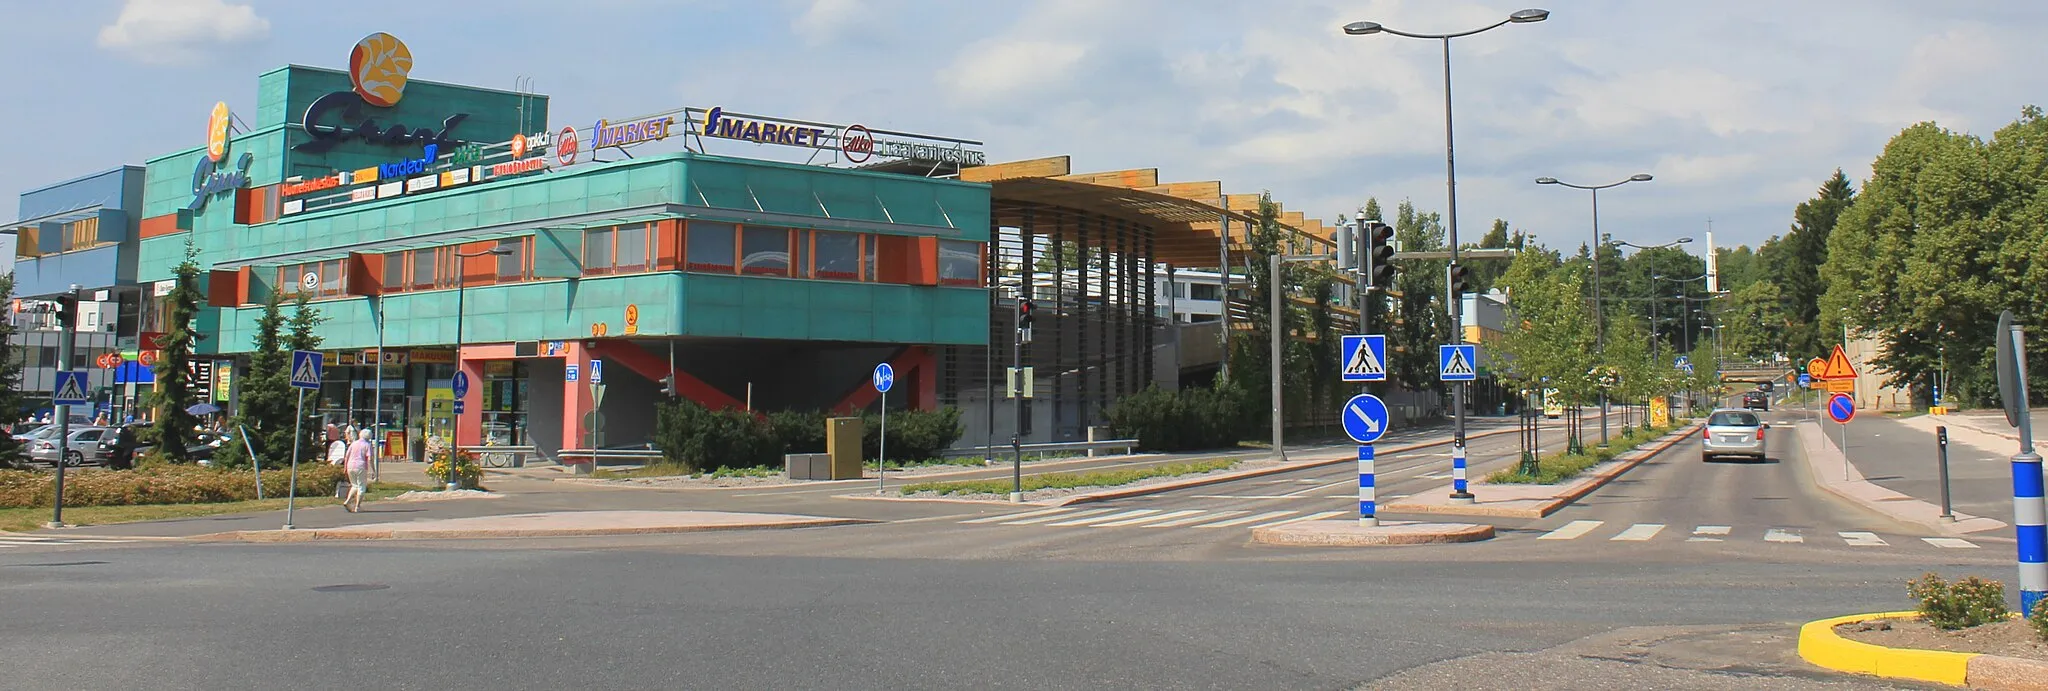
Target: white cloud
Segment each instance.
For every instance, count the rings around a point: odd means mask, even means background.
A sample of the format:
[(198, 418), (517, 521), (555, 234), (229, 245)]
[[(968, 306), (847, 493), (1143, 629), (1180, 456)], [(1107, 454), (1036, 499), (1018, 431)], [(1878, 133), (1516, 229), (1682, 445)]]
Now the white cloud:
[(863, 18), (872, 16), (875, 10), (862, 0), (813, 0), (808, 8), (792, 21), (792, 31), (814, 46), (826, 43), (862, 22)]
[(1073, 77), (1072, 70), (1088, 50), (1087, 46), (1073, 42), (999, 39), (979, 42), (968, 46), (960, 60), (939, 74), (939, 81), (950, 89), (955, 99), (968, 103), (998, 101), (1025, 94), (1035, 89), (1068, 82)]
[(161, 64), (189, 63), (198, 60), (218, 46), (243, 44), (260, 40), (268, 35), (270, 24), (248, 5), (231, 4), (225, 0), (128, 0), (113, 24), (102, 27), (96, 40), (99, 47), (119, 52), (144, 63)]

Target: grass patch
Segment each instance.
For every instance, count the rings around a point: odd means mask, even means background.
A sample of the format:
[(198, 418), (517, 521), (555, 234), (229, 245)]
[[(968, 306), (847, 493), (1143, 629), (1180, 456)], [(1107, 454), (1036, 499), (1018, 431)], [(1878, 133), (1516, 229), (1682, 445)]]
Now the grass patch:
[[(1142, 468), (1076, 473), (1051, 473), (1032, 475), (1022, 478), (1022, 491), (1100, 486), (1105, 487), (1125, 485), (1152, 478), (1198, 474), (1229, 468), (1238, 462), (1233, 460), (1212, 460), (1161, 465)], [(968, 494), (1006, 494), (1012, 490), (1012, 480), (1007, 477), (987, 480), (913, 483), (899, 489), (904, 494), (931, 492), (943, 495)]]
[[(65, 507), (64, 522), (73, 525), (88, 526), (282, 510), (287, 506), (285, 498), (215, 503)], [(38, 530), (52, 517), (52, 507), (0, 508), (0, 531), (23, 532)], [(366, 502), (387, 498), (410, 491), (429, 490), (433, 488), (403, 483), (380, 483), (374, 483), (365, 496)], [(339, 500), (330, 495), (297, 497), (297, 507), (313, 507), (339, 504)]]
[(1539, 458), (1537, 471), (1532, 474), (1523, 472), (1518, 462), (1516, 467), (1497, 471), (1487, 476), (1487, 481), (1496, 484), (1556, 484), (1572, 478), (1589, 468), (1612, 459), (1629, 450), (1650, 443), (1676, 427), (1657, 427), (1644, 434), (1625, 434), (1619, 439), (1626, 441), (1641, 438), (1640, 442), (1626, 446), (1614, 445), (1607, 449), (1590, 448), (1583, 454), (1556, 454)]

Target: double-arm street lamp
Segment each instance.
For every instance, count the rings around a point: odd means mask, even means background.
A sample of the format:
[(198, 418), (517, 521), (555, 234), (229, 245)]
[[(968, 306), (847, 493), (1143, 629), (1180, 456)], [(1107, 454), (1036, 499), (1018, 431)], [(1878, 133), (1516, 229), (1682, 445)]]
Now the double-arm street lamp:
[[(1365, 21), (1350, 22), (1342, 27), (1347, 35), (1364, 36), (1384, 33), (1402, 37), (1440, 41), (1442, 47), (1444, 75), (1446, 185), (1447, 189), (1447, 243), (1450, 250), (1450, 264), (1456, 266), (1459, 245), (1456, 195), (1450, 50), (1450, 39), (1478, 34), (1509, 24), (1522, 24), (1540, 22), (1548, 18), (1550, 11), (1541, 9), (1522, 9), (1495, 23), (1466, 31), (1438, 34), (1414, 33), (1391, 29), (1377, 22)], [(1464, 458), (1466, 382), (1456, 382), (1453, 391), (1454, 436), (1453, 453), (1455, 459)], [(1463, 343), (1462, 309), (1460, 296), (1449, 294), (1449, 277), (1446, 273), (1446, 304), (1449, 320), (1458, 342)], [(1471, 494), (1453, 492), (1452, 499), (1463, 502), (1471, 502)], [(1413, 344), (1413, 347), (1423, 347), (1427, 344)]]
[[(1596, 354), (1604, 354), (1604, 311), (1601, 307), (1600, 268), (1599, 260), (1603, 244), (1598, 225), (1598, 191), (1620, 186), (1632, 182), (1647, 182), (1653, 180), (1653, 175), (1640, 173), (1622, 180), (1602, 185), (1583, 185), (1561, 181), (1553, 177), (1540, 177), (1535, 180), (1536, 184), (1555, 185), (1590, 191), (1592, 203), (1592, 285), (1596, 319)], [(1601, 391), (1601, 446), (1608, 446), (1608, 403), (1604, 387)]]
[[(466, 294), (467, 272), (462, 262), (457, 261), (458, 304), (456, 319), (457, 326), (454, 345), (457, 363), (456, 370), (459, 375), (462, 371), (463, 323)], [(445, 489), (451, 491), (460, 489), (458, 468), (461, 455), (459, 441), (459, 432), (460, 424), (458, 415), (456, 422), (456, 435), (457, 443), (451, 445)], [(466, 259), (485, 256), (504, 256), (513, 254), (515, 250), (503, 245), (495, 245), (489, 248), (473, 252), (457, 252), (456, 256), (461, 259)]]

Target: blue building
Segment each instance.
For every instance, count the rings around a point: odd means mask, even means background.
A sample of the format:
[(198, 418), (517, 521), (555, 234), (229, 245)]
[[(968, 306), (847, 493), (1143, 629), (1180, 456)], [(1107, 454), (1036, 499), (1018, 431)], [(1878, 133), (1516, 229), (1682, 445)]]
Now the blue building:
[[(77, 288), (80, 299), (78, 332), (72, 367), (89, 371), (89, 380), (102, 405), (119, 405), (125, 402), (116, 389), (117, 375), (139, 375), (142, 384), (150, 382), (145, 369), (134, 364), (141, 335), (153, 328), (143, 309), (147, 287), (136, 283), (139, 213), (144, 195), (144, 167), (123, 166), (28, 191), (20, 196), (17, 219), (5, 232), (13, 236), (14, 310), (10, 317), (18, 331), (13, 340), (23, 359), (22, 390), (31, 398), (46, 397), (55, 376), (60, 331), (51, 297)], [(102, 361), (102, 356), (126, 351), (126, 369)]]

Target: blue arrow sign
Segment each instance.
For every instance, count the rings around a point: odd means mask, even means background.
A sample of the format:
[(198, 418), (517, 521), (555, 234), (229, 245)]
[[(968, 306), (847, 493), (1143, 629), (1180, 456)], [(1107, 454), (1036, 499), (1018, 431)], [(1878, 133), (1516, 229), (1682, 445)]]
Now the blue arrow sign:
[(579, 381), (580, 369), (579, 365), (573, 363), (565, 365), (565, 382), (575, 382)]
[(885, 393), (892, 389), (895, 378), (892, 366), (887, 362), (876, 365), (872, 377), (874, 386), (878, 392)]
[(464, 399), (470, 388), (470, 379), (466, 372), (458, 371), (453, 374), (451, 382), (451, 387), (454, 398), (458, 400)]
[(1389, 415), (1387, 407), (1382, 400), (1372, 394), (1360, 394), (1350, 399), (1345, 405), (1341, 415), (1342, 423), (1347, 434), (1359, 444), (1371, 444), (1386, 433), (1389, 426)]
[(1476, 345), (1468, 344), (1448, 344), (1439, 346), (1439, 365), (1440, 381), (1476, 381)]
[(84, 405), (91, 402), (87, 389), (86, 373), (82, 371), (56, 371), (52, 396), (52, 405)]
[(292, 363), (290, 373), (290, 383), (292, 387), (319, 390), (324, 373), (324, 362), (319, 352), (306, 350), (293, 350), (292, 355)]
[(1340, 350), (1340, 370), (1342, 382), (1363, 382), (1384, 381), (1386, 377), (1386, 336), (1379, 334), (1364, 335), (1342, 335)]

